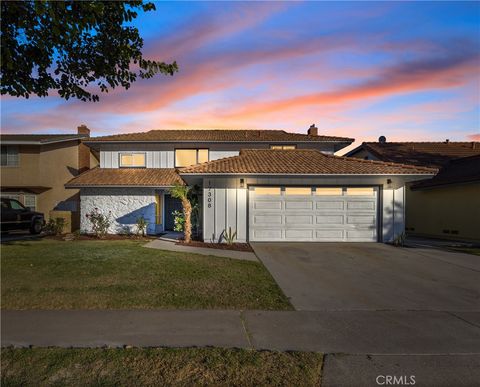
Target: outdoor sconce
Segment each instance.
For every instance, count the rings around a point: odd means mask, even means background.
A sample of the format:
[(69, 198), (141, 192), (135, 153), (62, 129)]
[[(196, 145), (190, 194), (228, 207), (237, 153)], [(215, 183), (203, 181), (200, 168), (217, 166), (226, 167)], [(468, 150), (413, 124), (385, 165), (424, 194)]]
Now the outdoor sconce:
[(387, 185), (390, 189), (392, 185), (392, 181), (389, 177), (387, 180)]
[(240, 188), (244, 188), (245, 186), (245, 182), (243, 178), (241, 178), (240, 181)]

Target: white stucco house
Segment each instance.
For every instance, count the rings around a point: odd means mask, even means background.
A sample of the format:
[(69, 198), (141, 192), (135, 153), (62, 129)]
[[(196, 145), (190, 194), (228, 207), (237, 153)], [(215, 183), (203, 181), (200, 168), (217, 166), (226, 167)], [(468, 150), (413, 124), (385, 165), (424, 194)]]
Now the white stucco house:
[(154, 234), (173, 228), (172, 210), (181, 208), (178, 201), (170, 197), (168, 189), (177, 183), (200, 186), (200, 200), (201, 234), (205, 241), (220, 241), (224, 231), (230, 228), (237, 233), (237, 241), (297, 241), (390, 242), (404, 231), (405, 183), (432, 177), (437, 169), (335, 156), (332, 154), (354, 142), (351, 138), (318, 135), (318, 130), (313, 124), (304, 135), (280, 130), (163, 130), (90, 138), (84, 143), (100, 155), (100, 166), (84, 173), (71, 180), (65, 187), (80, 189), (81, 205), (81, 230), (88, 232), (90, 225), (85, 215), (96, 207), (102, 212), (111, 212), (113, 220), (110, 232), (133, 231), (137, 219), (142, 215), (149, 223), (148, 232)]

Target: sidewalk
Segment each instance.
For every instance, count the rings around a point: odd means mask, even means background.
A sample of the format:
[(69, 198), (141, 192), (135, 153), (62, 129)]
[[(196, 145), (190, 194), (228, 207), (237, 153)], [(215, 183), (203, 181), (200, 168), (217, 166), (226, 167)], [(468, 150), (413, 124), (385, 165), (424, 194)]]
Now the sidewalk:
[(212, 346), (280, 350), (316, 351), (326, 353), (377, 354), (480, 354), (480, 312), (394, 311), (334, 311), (312, 312), (285, 311), (155, 310), (111, 311), (90, 310), (78, 311), (8, 311), (2, 310), (2, 346), (17, 346), (100, 347), (104, 346), (121, 347), (126, 345), (144, 347), (177, 347)]

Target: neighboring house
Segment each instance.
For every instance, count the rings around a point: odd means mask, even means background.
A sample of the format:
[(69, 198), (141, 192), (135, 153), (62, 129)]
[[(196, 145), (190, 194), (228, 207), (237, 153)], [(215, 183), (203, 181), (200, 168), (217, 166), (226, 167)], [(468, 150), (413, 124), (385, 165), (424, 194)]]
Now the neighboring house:
[[(380, 138), (378, 142), (367, 142), (348, 152), (345, 156), (370, 160), (377, 160), (401, 163), (412, 165), (443, 168), (438, 176), (428, 181), (413, 185), (407, 183), (406, 200), (406, 230), (409, 235), (480, 241), (480, 218), (479, 214), (480, 200), (480, 185), (470, 178), (480, 175), (480, 142), (474, 142), (415, 142), (386, 142), (385, 138)], [(449, 184), (437, 184), (448, 179)]]
[(416, 212), (409, 213), (411, 218), (407, 220), (407, 224), (417, 225), (411, 232), (426, 235), (433, 235), (456, 239), (460, 238), (480, 242), (480, 154), (453, 160), (447, 163), (434, 178), (416, 183), (411, 185), (412, 194), (408, 205), (416, 208)]
[(84, 143), (100, 154), (100, 166), (71, 180), (65, 187), (80, 189), (82, 220), (82, 231), (92, 231), (85, 215), (97, 207), (104, 215), (110, 212), (113, 221), (109, 232), (135, 231), (135, 221), (142, 216), (149, 222), (148, 233), (157, 233), (172, 228), (172, 209), (178, 208), (178, 203), (169, 196), (169, 188), (180, 182), (200, 187), (200, 210), (203, 239), (207, 241), (218, 241), (222, 239), (222, 233), (230, 227), (237, 232), (237, 241), (391, 241), (404, 231), (404, 188), (406, 182), (423, 179), (436, 173), (435, 169), (353, 159), (333, 156), (334, 152), (352, 143), (354, 139), (318, 135), (317, 127), (311, 126), (307, 134), (291, 133), (279, 130), (164, 130), (91, 138)]
[(73, 177), (96, 165), (95, 159), (90, 153), (90, 149), (81, 143), (82, 139), (88, 138), (90, 131), (86, 126), (79, 126), (77, 134), (4, 134), (0, 135), (1, 149), (1, 196), (14, 198), (33, 210), (44, 213), (47, 220), (51, 210), (70, 211), (79, 211), (79, 199), (78, 190), (67, 190), (63, 185)]

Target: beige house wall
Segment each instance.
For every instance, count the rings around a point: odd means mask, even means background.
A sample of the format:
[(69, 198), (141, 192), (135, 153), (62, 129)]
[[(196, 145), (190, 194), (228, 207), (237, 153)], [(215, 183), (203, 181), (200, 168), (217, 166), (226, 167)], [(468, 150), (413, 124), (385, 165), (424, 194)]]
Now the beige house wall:
[(406, 229), (408, 234), (414, 235), (463, 240), (480, 241), (480, 183), (468, 184), (447, 186), (418, 191), (412, 191), (409, 187), (406, 191)]
[[(76, 140), (39, 146), (29, 145), (19, 145), (19, 165), (16, 167), (1, 167), (0, 171), (2, 188), (9, 187), (52, 187), (38, 194), (36, 210), (45, 214), (47, 220), (51, 210), (79, 210), (79, 197), (78, 190), (70, 189), (65, 189), (64, 184), (77, 175), (79, 164), (78, 150), (80, 141)], [(91, 157), (91, 161), (98, 163), (95, 157)]]

